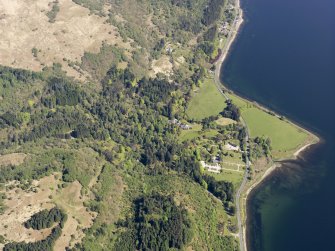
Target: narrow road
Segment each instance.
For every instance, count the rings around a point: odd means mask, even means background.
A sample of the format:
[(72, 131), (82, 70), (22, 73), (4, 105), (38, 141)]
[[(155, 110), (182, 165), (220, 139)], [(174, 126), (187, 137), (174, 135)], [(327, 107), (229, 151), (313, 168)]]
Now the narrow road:
[[(235, 198), (236, 208), (236, 213), (238, 222), (239, 236), (239, 245), (241, 251), (247, 251), (246, 243), (244, 239), (244, 226), (242, 220), (241, 203), (240, 205), (241, 199), (241, 195), (244, 189), (247, 182), (250, 168), (250, 162), (248, 156), (248, 149), (250, 148), (249, 139), (249, 131), (247, 125), (245, 121), (241, 115), (240, 120), (241, 122), (246, 129), (246, 137), (245, 139), (246, 143), (246, 147), (244, 153), (245, 153), (246, 167), (244, 174), (243, 179), (239, 188), (237, 191)], [(242, 17), (242, 13), (239, 8), (239, 13), (236, 15), (231, 28), (227, 37), (226, 43), (222, 49), (222, 53), (221, 58), (217, 61), (215, 70), (214, 75), (214, 81), (217, 88), (227, 101), (229, 98), (224, 91), (224, 87), (220, 81), (220, 72), (222, 63), (224, 59), (227, 54), (232, 41), (231, 41), (234, 37), (236, 31), (237, 33), (237, 27), (238, 19)], [(235, 0), (235, 6), (239, 6), (238, 1), (240, 0)], [(220, 41), (220, 46), (221, 48), (222, 41)]]
[[(240, 201), (242, 191), (243, 191), (248, 179), (248, 176), (250, 168), (250, 162), (248, 156), (248, 149), (250, 148), (249, 139), (249, 131), (247, 125), (245, 121), (241, 116), (240, 120), (243, 125), (246, 129), (246, 136), (245, 140), (246, 142), (246, 147), (244, 152), (245, 154), (246, 168), (244, 174), (243, 179), (239, 188), (237, 191), (235, 198), (236, 208), (236, 213), (238, 222), (239, 236), (240, 250), (243, 251), (247, 251), (245, 246), (244, 235), (242, 216)], [(224, 96), (226, 100), (229, 100), (229, 97), (224, 93), (222, 84), (221, 84), (219, 79), (215, 76), (214, 81), (220, 93)]]

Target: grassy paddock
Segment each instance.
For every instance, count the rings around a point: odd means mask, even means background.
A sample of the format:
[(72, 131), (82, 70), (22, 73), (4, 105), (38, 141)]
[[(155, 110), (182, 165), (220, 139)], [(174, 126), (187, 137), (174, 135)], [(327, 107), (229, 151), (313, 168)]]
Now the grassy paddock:
[(253, 104), (238, 97), (234, 95), (230, 95), (230, 97), (236, 105), (241, 108), (242, 116), (247, 124), (251, 137), (264, 136), (268, 136), (271, 140), (271, 144), (273, 149), (272, 152), (275, 158), (285, 157), (291, 155), (297, 148), (301, 146), (306, 142), (308, 138), (308, 134), (303, 130), (287, 121), (279, 119), (279, 118), (264, 111)]
[(200, 87), (197, 92), (193, 95), (188, 108), (186, 112), (189, 118), (193, 119), (198, 120), (214, 115), (218, 115), (226, 106), (225, 99), (219, 92), (216, 87), (212, 79), (205, 79), (203, 83), (201, 83)]

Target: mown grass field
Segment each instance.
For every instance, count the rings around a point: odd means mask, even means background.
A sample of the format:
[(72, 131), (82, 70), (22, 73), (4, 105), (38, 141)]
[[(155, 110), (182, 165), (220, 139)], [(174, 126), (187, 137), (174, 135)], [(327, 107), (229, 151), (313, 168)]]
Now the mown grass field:
[(189, 118), (197, 120), (201, 120), (202, 119), (210, 116), (219, 114), (226, 106), (225, 99), (219, 92), (216, 87), (212, 79), (205, 79), (203, 83), (202, 82), (198, 90), (193, 96), (189, 104), (189, 106), (186, 112)]
[(247, 124), (251, 137), (266, 136), (270, 138), (271, 142), (272, 150), (274, 157), (281, 157), (292, 154), (296, 149), (304, 144), (308, 138), (308, 134), (304, 131), (297, 127), (287, 121), (279, 119), (279, 118), (264, 111), (249, 102), (245, 101), (234, 95), (230, 95), (230, 97), (236, 105), (240, 107), (242, 116)]
[(243, 178), (243, 172), (230, 171), (226, 170), (223, 169), (221, 173), (219, 173), (219, 174), (207, 171), (205, 171), (206, 174), (214, 177), (217, 181), (221, 181), (221, 180), (225, 181), (232, 182), (235, 188), (238, 188)]

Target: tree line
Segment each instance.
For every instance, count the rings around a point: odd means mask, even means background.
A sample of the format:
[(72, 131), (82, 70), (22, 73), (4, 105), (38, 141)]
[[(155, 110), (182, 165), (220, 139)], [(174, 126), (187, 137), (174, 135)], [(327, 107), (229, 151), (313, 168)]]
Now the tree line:
[(23, 225), (27, 228), (31, 228), (37, 230), (43, 229), (51, 227), (54, 223), (59, 222), (60, 226), (63, 227), (64, 223), (65, 222), (67, 217), (65, 213), (60, 209), (56, 207), (53, 208), (49, 210), (46, 209), (39, 212), (35, 214), (28, 220)]

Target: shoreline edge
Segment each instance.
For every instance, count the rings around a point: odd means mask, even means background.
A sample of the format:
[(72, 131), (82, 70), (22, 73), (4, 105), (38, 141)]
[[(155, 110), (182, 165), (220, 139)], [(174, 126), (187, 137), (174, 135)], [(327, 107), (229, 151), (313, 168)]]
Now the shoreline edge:
[[(233, 22), (232, 28), (222, 49), (222, 53), (220, 57), (215, 64), (216, 68), (214, 74), (214, 79), (217, 80), (219, 85), (218, 88), (223, 87), (225, 90), (230, 91), (220, 80), (221, 69), (228, 55), (233, 44), (236, 40), (238, 34), (244, 21), (243, 16), (243, 11), (240, 4), (240, 0), (235, 0), (235, 7), (237, 11), (237, 14)], [(241, 212), (245, 216), (242, 219), (242, 229), (239, 229), (240, 237), (240, 251), (248, 251), (247, 238), (246, 234), (247, 232), (247, 203), (248, 197), (253, 190), (264, 181), (265, 178), (272, 174), (274, 170), (275, 170), (282, 165), (279, 163), (273, 163), (266, 170), (261, 177), (253, 182), (248, 186), (243, 189), (242, 195), (240, 199), (237, 203), (241, 204)], [(288, 121), (297, 127), (305, 131), (309, 135), (311, 136), (313, 140), (311, 140), (296, 150), (292, 156), (281, 160), (282, 161), (292, 159), (297, 159), (301, 153), (311, 146), (320, 142), (320, 138), (310, 131), (293, 122), (288, 119)], [(269, 111), (270, 109), (263, 107), (265, 106), (258, 105), (261, 109)], [(222, 47), (222, 42), (220, 39), (220, 47)], [(243, 99), (245, 98), (236, 95)]]

